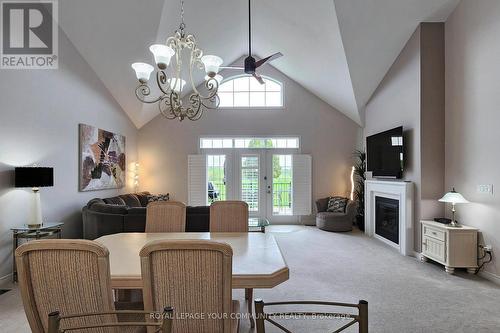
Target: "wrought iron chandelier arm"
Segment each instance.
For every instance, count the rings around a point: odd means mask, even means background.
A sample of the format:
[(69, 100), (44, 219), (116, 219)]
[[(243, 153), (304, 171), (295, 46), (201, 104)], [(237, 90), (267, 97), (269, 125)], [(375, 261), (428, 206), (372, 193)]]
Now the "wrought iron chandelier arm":
[(161, 97), (160, 95), (159, 97), (149, 100), (146, 97), (150, 95), (151, 91), (148, 85), (146, 84), (141, 84), (136, 88), (135, 92), (136, 96), (141, 102), (151, 104), (160, 101)]
[[(170, 85), (168, 84), (167, 79), (166, 73), (162, 70), (158, 70), (156, 74), (156, 77), (157, 85), (162, 93), (166, 95), (169, 94), (170, 89)], [(166, 85), (166, 90), (165, 88)]]

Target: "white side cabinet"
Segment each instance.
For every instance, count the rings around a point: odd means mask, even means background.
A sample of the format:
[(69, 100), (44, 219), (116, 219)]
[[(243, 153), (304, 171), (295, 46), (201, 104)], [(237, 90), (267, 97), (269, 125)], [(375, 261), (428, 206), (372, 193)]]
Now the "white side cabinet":
[(455, 268), (467, 268), (467, 273), (474, 273), (477, 267), (477, 257), (478, 253), (477, 246), (477, 237), (478, 229), (462, 225), (459, 227), (453, 227), (433, 221), (421, 221), (422, 230), (422, 247), (421, 260), (425, 262), (430, 259), (444, 265), (446, 272), (452, 274)]

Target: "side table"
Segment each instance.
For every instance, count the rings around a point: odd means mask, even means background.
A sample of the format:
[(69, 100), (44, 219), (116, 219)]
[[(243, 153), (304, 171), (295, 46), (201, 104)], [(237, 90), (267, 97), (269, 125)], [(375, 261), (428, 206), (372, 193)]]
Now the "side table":
[(26, 225), (11, 228), (13, 235), (13, 282), (17, 282), (17, 271), (15, 259), (15, 251), (19, 244), (19, 239), (40, 239), (55, 235), (60, 239), (61, 237), (61, 233), (64, 223), (60, 222), (54, 223), (44, 223), (39, 227), (35, 228), (31, 228)]
[(249, 230), (250, 232), (255, 231), (265, 233), (265, 228), (270, 225), (269, 220), (265, 219), (267, 218), (253, 217), (249, 217), (248, 222)]

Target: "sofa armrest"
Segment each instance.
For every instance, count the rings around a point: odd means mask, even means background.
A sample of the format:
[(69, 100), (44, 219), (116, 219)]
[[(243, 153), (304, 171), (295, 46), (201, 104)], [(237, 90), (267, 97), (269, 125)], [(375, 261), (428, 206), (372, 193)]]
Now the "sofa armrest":
[(326, 211), (328, 206), (329, 197), (325, 198), (322, 198), (315, 201), (317, 210), (318, 213)]
[(86, 239), (93, 240), (100, 237), (105, 235), (118, 233), (123, 232), (123, 215), (98, 212), (92, 210), (86, 207), (84, 207), (82, 211), (83, 225), (83, 238)]

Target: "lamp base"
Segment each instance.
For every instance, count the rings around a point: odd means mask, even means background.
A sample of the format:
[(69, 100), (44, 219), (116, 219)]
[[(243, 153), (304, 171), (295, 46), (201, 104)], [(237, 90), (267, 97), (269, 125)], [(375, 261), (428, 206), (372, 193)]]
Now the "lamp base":
[(453, 220), (449, 225), (451, 227), (460, 228), (463, 226), (461, 225), (456, 221)]
[(39, 228), (43, 225), (42, 219), (42, 215), (40, 197), (40, 193), (38, 188), (33, 188), (33, 202), (31, 210), (31, 214), (29, 220), (27, 224), (29, 228)]

